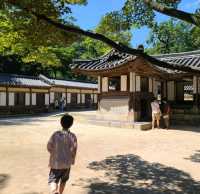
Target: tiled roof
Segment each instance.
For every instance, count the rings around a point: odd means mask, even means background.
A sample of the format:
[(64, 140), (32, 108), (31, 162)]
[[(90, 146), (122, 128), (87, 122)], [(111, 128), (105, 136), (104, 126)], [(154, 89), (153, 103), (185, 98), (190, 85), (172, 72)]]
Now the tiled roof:
[(195, 69), (200, 70), (200, 50), (196, 50), (198, 51), (187, 52), (177, 53), (167, 54), (159, 55), (155, 55), (153, 56), (162, 61), (168, 62), (166, 63), (178, 65), (182, 67), (190, 67)]
[[(136, 60), (137, 56), (131, 55), (126, 53), (122, 53), (113, 49), (107, 54), (103, 56), (98, 59), (88, 60), (75, 60), (73, 61), (74, 65), (71, 65), (72, 69), (77, 69), (86, 71), (90, 71), (107, 70), (117, 67), (118, 67), (130, 61)], [(179, 53), (177, 53), (161, 55), (154, 55), (150, 57), (152, 57), (158, 60), (165, 62), (174, 66), (185, 68), (190, 68), (194, 70), (200, 71), (200, 50), (196, 51)], [(155, 67), (162, 71), (169, 73), (177, 73), (182, 71), (180, 71), (171, 69), (162, 67), (157, 64), (151, 64)]]
[(75, 81), (63, 80), (55, 79), (47, 78), (46, 76), (42, 75), (39, 76), (40, 78), (41, 79), (47, 83), (51, 84), (52, 85), (60, 86), (69, 87), (85, 88), (92, 89), (97, 89), (98, 85), (97, 87), (97, 84), (82, 82)]
[(77, 68), (81, 70), (105, 70), (114, 68), (122, 65), (128, 62), (128, 61), (132, 61), (132, 60), (136, 59), (136, 56), (127, 54), (128, 53), (122, 53), (117, 51), (113, 49), (110, 52), (103, 56), (97, 59), (89, 60), (74, 60), (73, 63), (75, 63), (71, 66), (73, 70), (74, 69)]
[(97, 84), (89, 83), (79, 82), (75, 81), (59, 80), (51, 79), (55, 85), (72, 87), (88, 88), (91, 89), (97, 89)]
[(21, 86), (27, 86), (44, 87), (50, 87), (50, 85), (42, 81), (38, 78), (37, 77), (27, 76), (11, 74), (0, 74), (0, 85), (4, 85)]

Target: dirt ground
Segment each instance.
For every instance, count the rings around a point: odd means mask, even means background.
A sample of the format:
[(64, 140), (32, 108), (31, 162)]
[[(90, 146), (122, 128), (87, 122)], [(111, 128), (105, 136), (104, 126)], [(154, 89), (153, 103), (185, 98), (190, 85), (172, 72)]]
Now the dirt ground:
[[(80, 123), (75, 120), (75, 124), (71, 130), (77, 134), (78, 140), (78, 152), (76, 165), (72, 167), (71, 176), (64, 193), (67, 194), (160, 194), (200, 194), (200, 129), (188, 127), (181, 127), (171, 130), (158, 129), (146, 131), (142, 131), (130, 129), (113, 128), (96, 126)], [(47, 182), (48, 172), (48, 154), (46, 150), (46, 144), (51, 134), (56, 130), (60, 128), (59, 123), (59, 117), (48, 116), (50, 117), (14, 119), (0, 120), (0, 194), (49, 194)]]

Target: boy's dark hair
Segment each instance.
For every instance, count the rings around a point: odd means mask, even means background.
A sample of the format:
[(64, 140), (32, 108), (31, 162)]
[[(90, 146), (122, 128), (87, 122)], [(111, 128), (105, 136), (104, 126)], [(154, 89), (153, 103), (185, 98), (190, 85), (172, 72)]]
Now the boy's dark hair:
[(73, 124), (73, 120), (74, 120), (72, 116), (68, 114), (63, 115), (61, 118), (61, 122), (60, 120), (61, 125), (65, 131), (66, 130), (69, 129), (72, 125)]

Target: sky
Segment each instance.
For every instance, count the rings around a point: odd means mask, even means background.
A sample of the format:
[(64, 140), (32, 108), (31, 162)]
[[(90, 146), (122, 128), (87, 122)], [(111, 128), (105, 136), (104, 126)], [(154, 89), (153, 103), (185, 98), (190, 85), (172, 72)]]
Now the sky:
[[(117, 10), (121, 9), (125, 1), (126, 0), (88, 0), (88, 4), (85, 6), (73, 6), (72, 8), (73, 16), (77, 19), (76, 24), (80, 26), (82, 28), (86, 30), (91, 30), (95, 28), (98, 24), (99, 23), (102, 16), (111, 11)], [(149, 29), (145, 27), (136, 30), (132, 30), (133, 37), (131, 43), (132, 47), (136, 47), (140, 44), (147, 46), (146, 41), (148, 37), (149, 33)], [(198, 7), (200, 7), (200, 0), (182, 0), (181, 4), (179, 5), (179, 9), (190, 12), (192, 12)], [(165, 20), (169, 19), (169, 17), (159, 14), (157, 14), (156, 20), (159, 22), (165, 21)]]

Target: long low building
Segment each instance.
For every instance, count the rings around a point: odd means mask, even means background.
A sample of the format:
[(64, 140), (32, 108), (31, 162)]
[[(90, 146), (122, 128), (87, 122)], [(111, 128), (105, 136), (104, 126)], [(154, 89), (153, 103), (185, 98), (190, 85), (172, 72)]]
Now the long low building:
[(44, 112), (51, 111), (59, 108), (60, 100), (64, 101), (64, 109), (68, 110), (88, 108), (93, 109), (97, 107), (97, 84), (91, 83), (87, 83), (74, 81), (62, 80), (48, 78), (43, 75), (36, 77), (20, 75), (6, 74), (0, 74), (0, 114), (2, 115), (23, 113)]

